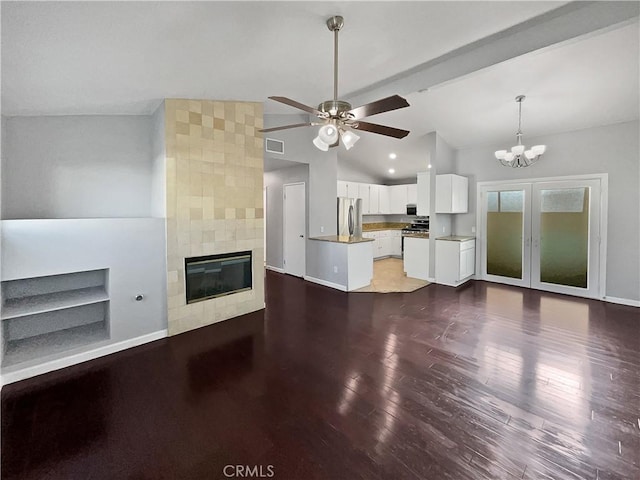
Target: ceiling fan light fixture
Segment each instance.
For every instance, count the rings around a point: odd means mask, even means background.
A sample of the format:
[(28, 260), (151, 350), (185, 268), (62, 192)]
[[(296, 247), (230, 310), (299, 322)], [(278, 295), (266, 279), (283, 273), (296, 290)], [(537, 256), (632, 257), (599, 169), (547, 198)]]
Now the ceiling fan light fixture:
[(338, 139), (339, 134), (338, 130), (336, 126), (332, 124), (323, 125), (319, 130), (318, 136), (322, 142), (328, 145), (334, 144)]
[(496, 151), (495, 154), (496, 159), (501, 160), (505, 158), (507, 151), (505, 150), (498, 150), (500, 151)]
[(323, 142), (319, 135), (313, 140), (313, 144), (320, 150), (324, 151), (328, 151), (329, 149), (329, 144)]
[(357, 135), (353, 132), (348, 130), (343, 130), (345, 131), (341, 131), (341, 138), (342, 142), (346, 149), (347, 150), (351, 149), (360, 138), (361, 137)]

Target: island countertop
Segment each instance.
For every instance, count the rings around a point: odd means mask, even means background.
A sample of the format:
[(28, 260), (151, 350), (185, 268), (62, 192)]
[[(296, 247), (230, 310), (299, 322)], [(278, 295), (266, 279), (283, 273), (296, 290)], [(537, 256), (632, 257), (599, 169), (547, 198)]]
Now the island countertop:
[(374, 241), (376, 239), (370, 238), (359, 237), (353, 236), (330, 235), (328, 236), (315, 237), (311, 237), (308, 239), (313, 240), (337, 243), (350, 244), (354, 244)]
[(473, 240), (477, 237), (473, 236), (467, 236), (449, 235), (451, 236), (437, 237), (436, 240), (452, 241), (457, 242), (462, 242), (470, 240)]

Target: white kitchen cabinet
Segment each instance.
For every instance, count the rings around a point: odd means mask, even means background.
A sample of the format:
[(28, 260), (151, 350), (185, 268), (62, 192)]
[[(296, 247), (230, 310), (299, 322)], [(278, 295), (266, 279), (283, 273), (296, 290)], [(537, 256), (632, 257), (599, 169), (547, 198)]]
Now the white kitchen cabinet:
[(381, 214), (389, 214), (390, 212), (389, 186), (383, 185), (378, 185), (378, 212)]
[(400, 230), (392, 230), (390, 236), (390, 250), (389, 255), (393, 256), (402, 257), (402, 238)]
[(419, 172), (417, 175), (417, 216), (430, 216), (430, 186), (431, 176), (429, 172)]
[(453, 174), (445, 174), (443, 175), (436, 175), (436, 198), (435, 213), (466, 213), (468, 210), (468, 178)]
[(394, 185), (389, 186), (390, 214), (406, 214), (407, 196), (407, 185)]
[(358, 184), (358, 194), (357, 198), (362, 199), (362, 208), (361, 210), (362, 214), (368, 214), (376, 212), (371, 212), (370, 207), (370, 184)]
[(429, 238), (405, 237), (404, 242), (404, 270), (408, 277), (424, 280), (428, 280), (429, 270)]
[(380, 185), (371, 184), (369, 187), (369, 214), (380, 214), (379, 203), (379, 195)]
[(340, 197), (348, 197), (348, 195), (347, 182), (343, 181), (338, 181), (337, 184), (337, 196)]
[(436, 239), (436, 253), (435, 276), (436, 283), (455, 287), (467, 281), (475, 272), (475, 239), (467, 237), (445, 237), (440, 239)]
[(407, 204), (411, 204), (413, 205), (417, 204), (417, 184), (408, 184), (407, 187)]

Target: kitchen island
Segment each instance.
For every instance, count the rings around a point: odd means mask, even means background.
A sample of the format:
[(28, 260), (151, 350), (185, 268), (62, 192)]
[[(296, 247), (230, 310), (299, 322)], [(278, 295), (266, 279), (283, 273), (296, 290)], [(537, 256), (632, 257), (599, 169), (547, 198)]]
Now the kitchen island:
[(309, 238), (308, 273), (305, 279), (309, 281), (344, 291), (352, 291), (369, 285), (373, 277), (373, 239), (359, 236), (348, 236), (330, 235)]

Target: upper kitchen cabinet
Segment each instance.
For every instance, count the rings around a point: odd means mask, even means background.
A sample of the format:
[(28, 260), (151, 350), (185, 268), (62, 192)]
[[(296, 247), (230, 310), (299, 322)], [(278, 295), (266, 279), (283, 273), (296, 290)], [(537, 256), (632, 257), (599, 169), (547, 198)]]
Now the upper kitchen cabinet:
[(435, 213), (466, 213), (468, 210), (468, 178), (453, 174), (444, 174), (442, 175), (436, 175), (436, 198)]
[(390, 201), (389, 186), (383, 185), (378, 185), (378, 205), (380, 214), (390, 214)]
[(411, 184), (407, 185), (407, 204), (411, 204), (413, 205), (417, 204), (417, 185), (415, 184)]
[(417, 216), (430, 216), (430, 172), (419, 172), (417, 175)]
[(407, 185), (393, 185), (389, 187), (389, 194), (390, 212), (388, 213), (395, 214), (406, 214), (406, 206), (408, 202), (408, 198)]
[(337, 184), (337, 196), (340, 197), (357, 198), (361, 198), (359, 188), (360, 184), (356, 182), (338, 181)]

